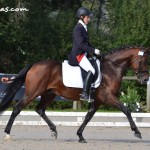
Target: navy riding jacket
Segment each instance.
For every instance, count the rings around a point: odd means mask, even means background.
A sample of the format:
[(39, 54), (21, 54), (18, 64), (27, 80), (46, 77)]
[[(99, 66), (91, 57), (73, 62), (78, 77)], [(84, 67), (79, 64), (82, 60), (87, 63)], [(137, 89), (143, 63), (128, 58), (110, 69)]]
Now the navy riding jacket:
[(84, 54), (86, 52), (87, 54), (91, 53), (93, 54), (95, 50), (95, 48), (93, 48), (89, 42), (89, 39), (87, 31), (85, 29), (82, 24), (78, 23), (75, 27), (73, 31), (73, 47), (71, 52), (69, 56), (69, 64), (74, 66), (78, 65), (78, 63), (77, 56), (80, 55)]

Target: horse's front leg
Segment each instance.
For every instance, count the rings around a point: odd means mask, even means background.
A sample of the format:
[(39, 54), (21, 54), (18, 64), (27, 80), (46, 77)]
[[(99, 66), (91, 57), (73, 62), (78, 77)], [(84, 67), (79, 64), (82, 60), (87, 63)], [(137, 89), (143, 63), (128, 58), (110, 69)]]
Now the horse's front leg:
[(135, 132), (134, 134), (136, 138), (137, 137), (141, 139), (142, 139), (142, 138), (141, 134), (132, 118), (131, 113), (127, 107), (122, 104), (122, 102), (121, 102), (115, 97), (110, 96), (112, 97), (106, 102), (112, 105), (114, 107), (116, 107), (123, 112), (126, 116), (130, 124), (131, 130)]
[(131, 117), (131, 113), (127, 107), (122, 104), (120, 104), (120, 106), (119, 106), (121, 111), (126, 115), (130, 124), (131, 130), (135, 132), (135, 134), (134, 132), (135, 137), (142, 139), (142, 138), (141, 134), (136, 125), (134, 121), (133, 120), (132, 115)]
[(77, 132), (77, 134), (79, 137), (79, 142), (82, 143), (87, 143), (85, 139), (84, 139), (82, 134), (84, 129), (89, 121), (90, 121), (94, 114), (95, 114), (96, 110), (94, 106), (94, 103), (92, 103), (88, 112), (86, 116), (85, 117), (85, 118), (83, 122), (79, 128)]

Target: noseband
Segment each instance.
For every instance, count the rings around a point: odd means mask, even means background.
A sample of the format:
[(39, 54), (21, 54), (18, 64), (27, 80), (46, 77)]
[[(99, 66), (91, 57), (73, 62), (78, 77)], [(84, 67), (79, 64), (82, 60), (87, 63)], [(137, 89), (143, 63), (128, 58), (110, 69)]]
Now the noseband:
[(150, 73), (149, 72), (148, 70), (142, 70), (142, 59), (144, 55), (148, 55), (143, 51), (145, 50), (142, 50), (138, 52), (138, 58), (134, 61), (138, 61), (139, 60), (138, 64), (139, 62), (139, 68), (136, 70), (135, 71), (137, 78), (140, 79), (142, 78), (142, 74), (146, 73)]

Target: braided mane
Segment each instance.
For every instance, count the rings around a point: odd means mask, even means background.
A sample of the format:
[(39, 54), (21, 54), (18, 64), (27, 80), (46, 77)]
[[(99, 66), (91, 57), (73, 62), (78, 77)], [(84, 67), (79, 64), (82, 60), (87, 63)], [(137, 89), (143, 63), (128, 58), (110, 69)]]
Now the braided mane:
[(136, 44), (136, 46), (130, 45), (125, 45), (123, 46), (122, 46), (118, 48), (112, 49), (109, 51), (105, 53), (104, 52), (104, 56), (115, 53), (116, 52), (117, 52), (121, 51), (125, 49), (138, 48), (145, 49), (145, 48), (141, 46), (137, 46)]

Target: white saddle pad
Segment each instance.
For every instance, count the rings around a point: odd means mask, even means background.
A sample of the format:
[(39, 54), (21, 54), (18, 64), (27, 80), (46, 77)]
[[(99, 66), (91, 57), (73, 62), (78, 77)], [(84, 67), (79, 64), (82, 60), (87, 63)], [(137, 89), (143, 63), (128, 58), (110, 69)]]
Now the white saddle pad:
[[(71, 66), (69, 65), (67, 60), (63, 60), (65, 61), (62, 64), (62, 70), (63, 84), (68, 87), (83, 88), (83, 81), (81, 73), (81, 70), (79, 66)], [(99, 73), (97, 80), (96, 79), (95, 83), (92, 84), (92, 87), (96, 88), (100, 85), (101, 79), (100, 66), (100, 62), (98, 59), (96, 62), (98, 65), (98, 72), (99, 70), (98, 75)]]

